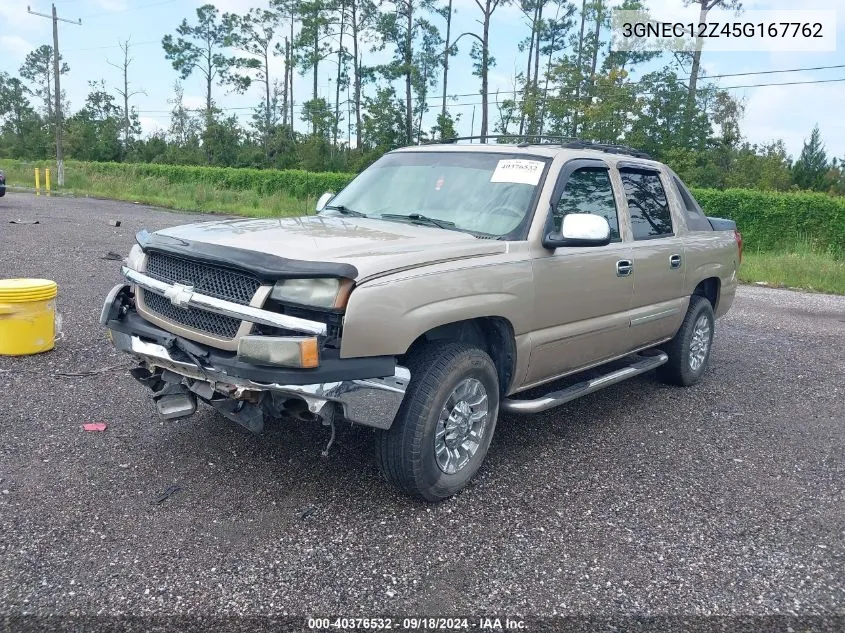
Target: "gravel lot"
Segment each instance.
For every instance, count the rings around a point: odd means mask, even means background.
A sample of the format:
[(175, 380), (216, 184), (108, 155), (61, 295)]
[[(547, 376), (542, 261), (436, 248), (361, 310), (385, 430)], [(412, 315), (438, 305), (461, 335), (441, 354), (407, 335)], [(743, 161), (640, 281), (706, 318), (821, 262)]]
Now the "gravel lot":
[[(0, 358), (0, 612), (7, 614), (360, 615), (551, 614), (746, 614), (845, 614), (845, 298), (742, 286), (731, 313), (719, 322), (710, 370), (701, 384), (689, 389), (669, 388), (647, 375), (535, 417), (502, 417), (486, 465), (472, 486), (456, 498), (436, 506), (413, 502), (387, 488), (376, 472), (368, 430), (344, 428), (329, 459), (320, 457), (327, 429), (300, 423), (282, 422), (256, 438), (206, 408), (187, 420), (165, 423), (157, 417), (145, 390), (128, 376), (129, 358), (112, 350), (97, 320), (104, 295), (119, 279), (119, 262), (102, 259), (109, 252), (128, 253), (135, 232), (188, 222), (200, 217), (110, 201), (43, 198), (10, 193), (0, 201), (0, 277), (47, 277), (58, 281), (65, 336), (55, 351), (32, 358)], [(107, 421), (105, 433), (82, 432), (82, 423)], [(158, 505), (153, 502), (174, 483), (182, 489)], [(92, 377), (58, 375), (118, 366)], [(10, 224), (16, 218), (40, 220), (40, 224)]]

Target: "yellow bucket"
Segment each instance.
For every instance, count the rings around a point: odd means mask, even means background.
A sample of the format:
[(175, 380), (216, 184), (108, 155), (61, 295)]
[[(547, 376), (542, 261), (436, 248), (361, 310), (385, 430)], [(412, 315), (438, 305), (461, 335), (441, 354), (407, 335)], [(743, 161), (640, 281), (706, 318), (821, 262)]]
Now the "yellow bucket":
[(42, 279), (0, 279), (0, 355), (22, 355), (35, 354), (53, 349), (55, 340), (55, 300), (59, 286), (53, 281)]

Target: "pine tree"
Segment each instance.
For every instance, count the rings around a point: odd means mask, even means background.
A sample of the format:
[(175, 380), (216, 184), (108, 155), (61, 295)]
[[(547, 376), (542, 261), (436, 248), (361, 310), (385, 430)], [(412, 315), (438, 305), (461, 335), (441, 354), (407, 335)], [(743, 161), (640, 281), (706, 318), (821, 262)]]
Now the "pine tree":
[(829, 165), (824, 145), (821, 139), (819, 128), (817, 124), (813, 129), (809, 141), (805, 140), (801, 154), (793, 168), (793, 179), (796, 185), (802, 189), (815, 190), (819, 191), (824, 190), (825, 178), (829, 169)]

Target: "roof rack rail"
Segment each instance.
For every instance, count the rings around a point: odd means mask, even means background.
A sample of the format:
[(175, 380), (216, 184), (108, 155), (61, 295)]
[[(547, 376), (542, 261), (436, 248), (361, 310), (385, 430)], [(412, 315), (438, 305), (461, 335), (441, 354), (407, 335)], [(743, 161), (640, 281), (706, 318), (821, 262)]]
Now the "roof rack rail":
[(427, 144), (437, 143), (438, 144), (453, 144), (459, 141), (474, 140), (496, 140), (503, 139), (507, 142), (517, 143), (521, 145), (540, 144), (560, 144), (564, 142), (577, 141), (578, 138), (553, 135), (535, 134), (501, 134), (499, 135), (493, 135), (479, 136), (481, 135), (470, 136), (452, 137), (428, 142)]
[(639, 158), (648, 159), (653, 158), (647, 153), (628, 146), (614, 144), (600, 143), (584, 140), (576, 140), (563, 144), (562, 147), (569, 149), (589, 149), (617, 154), (628, 155)]
[(430, 141), (424, 144), (455, 144), (460, 141), (482, 140), (483, 141), (505, 139), (505, 142), (515, 143), (520, 147), (527, 147), (531, 145), (556, 145), (568, 149), (589, 149), (608, 153), (621, 154), (644, 159), (653, 159), (648, 153), (624, 145), (595, 142), (587, 140), (564, 136), (537, 134), (500, 134), (502, 135), (472, 136), (453, 137), (434, 141)]

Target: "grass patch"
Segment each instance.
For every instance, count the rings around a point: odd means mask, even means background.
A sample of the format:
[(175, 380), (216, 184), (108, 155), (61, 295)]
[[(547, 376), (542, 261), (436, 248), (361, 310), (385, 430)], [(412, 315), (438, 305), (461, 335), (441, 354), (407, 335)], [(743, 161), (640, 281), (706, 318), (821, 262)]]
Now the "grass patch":
[[(264, 193), (249, 189), (232, 189), (205, 182), (172, 182), (164, 177), (140, 176), (129, 173), (101, 173), (96, 170), (84, 168), (84, 163), (69, 163), (65, 169), (65, 185), (61, 190), (61, 194), (69, 194), (81, 197), (88, 196), (135, 202), (183, 211), (230, 214), (258, 217), (278, 217), (314, 214), (315, 199), (312, 195), (299, 198), (282, 191)], [(55, 193), (55, 164), (49, 161), (25, 163), (21, 161), (0, 160), (0, 169), (5, 170), (8, 186), (32, 190), (34, 186), (34, 168), (41, 168), (41, 187), (43, 192), (45, 186), (43, 168), (51, 168), (51, 177)]]
[(744, 252), (739, 274), (740, 281), (751, 282), (765, 282), (769, 285), (779, 287), (799, 288), (824, 293), (845, 294), (845, 261), (836, 259), (832, 255), (802, 250), (790, 253)]
[(204, 183), (189, 182), (183, 183), (171, 183), (162, 178), (127, 178), (122, 176), (91, 174), (82, 182), (75, 182), (80, 178), (67, 178), (66, 189), (75, 193), (121, 200), (126, 200), (185, 211), (197, 211), (205, 213), (228, 213), (256, 217), (300, 216), (314, 213), (315, 200), (311, 198), (298, 199), (284, 193), (263, 194), (258, 192), (229, 190)]

